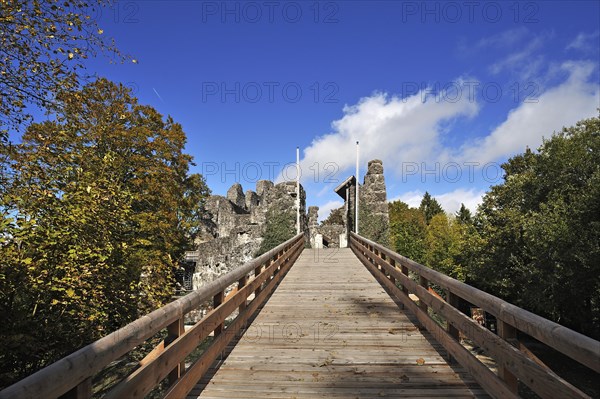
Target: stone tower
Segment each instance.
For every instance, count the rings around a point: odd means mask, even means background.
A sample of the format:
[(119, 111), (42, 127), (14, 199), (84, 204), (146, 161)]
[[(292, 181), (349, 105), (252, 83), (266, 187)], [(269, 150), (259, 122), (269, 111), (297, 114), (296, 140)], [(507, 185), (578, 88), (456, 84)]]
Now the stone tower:
[(389, 239), (389, 215), (385, 182), (382, 161), (376, 159), (368, 162), (368, 169), (364, 179), (364, 183), (359, 189), (359, 234), (376, 242), (387, 247)]
[(344, 200), (344, 205), (340, 210), (342, 214), (343, 224), (343, 232), (347, 233), (351, 231), (355, 231), (355, 206), (356, 202), (355, 197), (356, 184), (359, 184), (359, 234), (383, 245), (387, 245), (389, 240), (389, 218), (385, 180), (384, 178), (382, 160), (371, 160), (368, 164), (368, 169), (362, 185), (356, 180), (355, 176), (350, 176), (335, 188), (335, 192)]

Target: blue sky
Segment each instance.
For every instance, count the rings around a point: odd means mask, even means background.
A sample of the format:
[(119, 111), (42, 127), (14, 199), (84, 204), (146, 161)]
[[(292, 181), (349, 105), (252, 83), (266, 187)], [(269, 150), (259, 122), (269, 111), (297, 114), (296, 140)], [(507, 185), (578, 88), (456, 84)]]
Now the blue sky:
[[(294, 161), (296, 145), (301, 149), (302, 180), (308, 195), (307, 204), (321, 206), (320, 217), (340, 204), (332, 189), (354, 171), (356, 139), (361, 141), (361, 180), (369, 159), (383, 159), (389, 199), (401, 199), (415, 206), (426, 189), (439, 199), (447, 211), (455, 211), (462, 201), (473, 210), (488, 187), (501, 181), (499, 163), (529, 147), (537, 148), (543, 138), (583, 118), (595, 116), (600, 105), (600, 1), (548, 1), (530, 2), (294, 1), (223, 2), (219, 1), (121, 1), (97, 16), (105, 34), (114, 38), (119, 48), (140, 61), (136, 64), (110, 65), (102, 57), (90, 63), (90, 71), (131, 86), (142, 103), (149, 104), (182, 124), (188, 136), (187, 150), (198, 164), (193, 170), (204, 174), (213, 193), (223, 194), (235, 181), (252, 190), (258, 178), (281, 179), (283, 166)], [(283, 170), (283, 177), (295, 178), (293, 168)]]

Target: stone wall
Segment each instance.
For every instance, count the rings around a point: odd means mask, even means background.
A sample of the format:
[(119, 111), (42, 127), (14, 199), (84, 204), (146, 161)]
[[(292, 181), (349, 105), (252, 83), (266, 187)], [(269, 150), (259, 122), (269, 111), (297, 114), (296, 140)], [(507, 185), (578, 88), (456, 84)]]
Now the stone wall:
[(324, 225), (320, 226), (319, 231), (323, 236), (324, 244), (325, 247), (334, 248), (340, 248), (340, 242), (339, 238), (340, 234), (345, 233), (345, 227), (342, 225), (335, 225)]
[[(226, 197), (215, 195), (208, 198), (205, 203), (205, 213), (200, 233), (195, 242), (196, 250), (185, 253), (185, 259), (188, 264), (193, 264), (193, 276), (184, 277), (184, 282), (188, 281), (188, 288), (195, 289), (236, 268), (253, 259), (260, 246), (265, 229), (267, 213), (271, 211), (283, 213), (287, 212), (294, 217), (290, 222), (295, 226), (296, 222), (296, 187), (295, 182), (286, 182), (274, 185), (271, 181), (262, 180), (257, 182), (255, 191), (249, 190), (244, 193), (243, 188), (239, 183), (234, 184), (228, 191)], [(302, 186), (300, 186), (300, 196), (301, 230), (306, 231), (308, 239), (307, 218), (305, 212), (306, 195)]]

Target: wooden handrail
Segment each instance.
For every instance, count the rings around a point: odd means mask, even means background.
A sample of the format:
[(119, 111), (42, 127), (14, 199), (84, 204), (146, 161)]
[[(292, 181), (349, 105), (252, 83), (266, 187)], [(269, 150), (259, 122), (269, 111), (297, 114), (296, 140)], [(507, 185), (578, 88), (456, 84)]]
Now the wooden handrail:
[[(173, 351), (172, 347), (184, 346), (189, 349), (191, 333), (182, 331), (183, 317), (191, 311), (196, 309), (203, 303), (222, 293), (233, 284), (237, 285), (238, 291), (198, 322), (194, 331), (202, 330), (201, 336), (207, 335), (206, 326), (214, 322), (220, 326), (226, 317), (239, 307), (243, 308), (246, 316), (260, 304), (255, 299), (246, 309), (247, 297), (254, 292), (258, 293), (270, 285), (276, 271), (284, 267), (289, 269), (304, 247), (303, 234), (299, 234), (275, 248), (205, 285), (199, 289), (144, 316), (116, 331), (82, 348), (1, 391), (0, 399), (41, 398), (56, 398), (69, 393), (69, 397), (86, 398), (91, 397), (91, 378), (111, 363), (169, 326), (169, 339), (161, 342), (133, 373), (146, 368)], [(168, 369), (169, 378), (176, 381), (184, 375), (182, 364), (188, 353), (184, 351), (172, 361), (174, 369)], [(153, 381), (151, 387), (144, 386), (142, 391), (149, 391), (163, 379)], [(255, 276), (251, 281), (247, 278), (252, 272)]]
[[(528, 356), (510, 344), (518, 330), (532, 336), (582, 364), (598, 372), (600, 368), (600, 342), (513, 305), (496, 297), (415, 262), (361, 236), (351, 233), (350, 246), (364, 264), (381, 277), (380, 281), (395, 293), (414, 312), (426, 328), (433, 325), (427, 322), (427, 306), (431, 308), (448, 321), (448, 331), (439, 336), (440, 331), (434, 327), (432, 332), (453, 356), (467, 368), (477, 378), (480, 370), (471, 359), (467, 358), (448, 338), (452, 336), (452, 341), (456, 341), (459, 331), (475, 342), (497, 361), (500, 368), (500, 376), (512, 392), (516, 392), (517, 377), (542, 397), (554, 397), (558, 394), (562, 397), (588, 397), (584, 393), (534, 361)], [(455, 308), (457, 296), (476, 305), (497, 318), (500, 328), (500, 338)], [(431, 294), (427, 288), (429, 283), (436, 284), (446, 291), (450, 300), (447, 302)], [(490, 384), (490, 375), (477, 380), (493, 393), (499, 388), (496, 383)], [(419, 298), (419, 307), (407, 297), (408, 292), (414, 294)], [(407, 276), (410, 270), (419, 276), (419, 285)], [(397, 288), (391, 281), (391, 276), (402, 285), (402, 289)], [(498, 397), (506, 396), (497, 392)]]

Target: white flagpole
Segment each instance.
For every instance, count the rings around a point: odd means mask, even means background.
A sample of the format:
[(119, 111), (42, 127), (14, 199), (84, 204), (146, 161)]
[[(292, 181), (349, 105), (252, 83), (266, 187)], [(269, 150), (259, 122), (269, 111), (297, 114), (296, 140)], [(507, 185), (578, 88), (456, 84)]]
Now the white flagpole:
[(355, 203), (355, 230), (356, 234), (359, 234), (359, 141), (356, 141), (356, 180)]
[(297, 230), (297, 234), (300, 234), (301, 230), (300, 221), (300, 174), (299, 153), (299, 147), (297, 147), (296, 150), (296, 161), (297, 177), (296, 192), (297, 218), (296, 222)]

